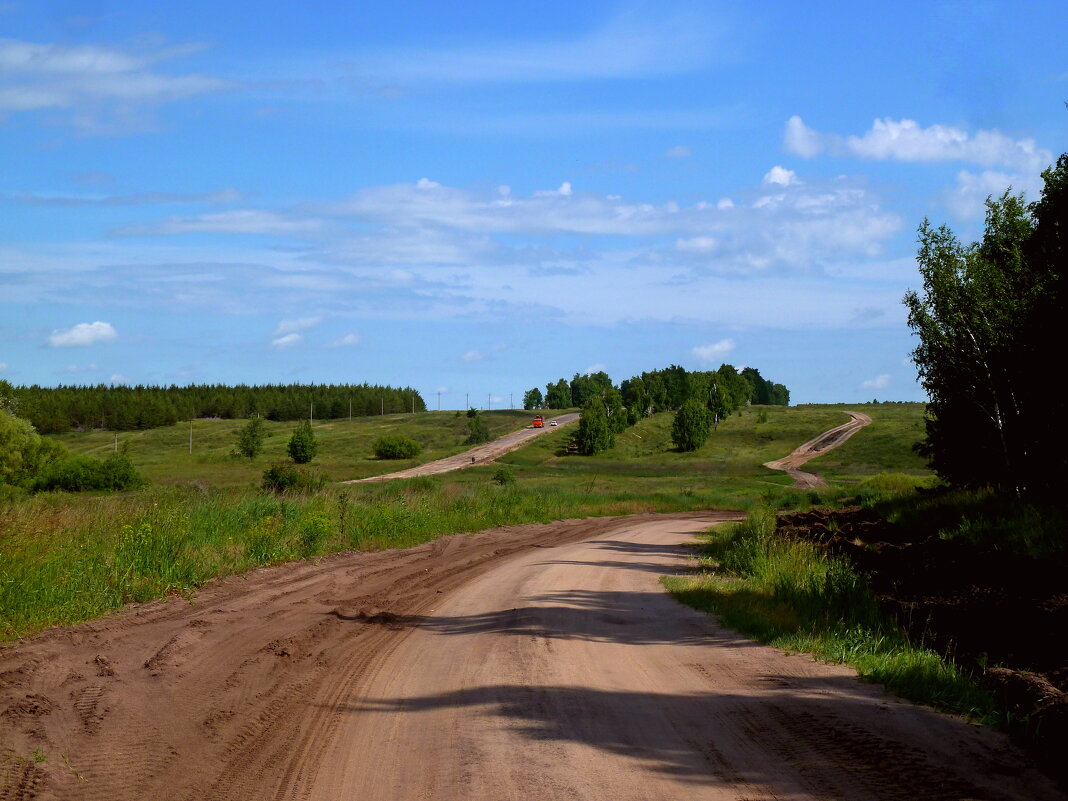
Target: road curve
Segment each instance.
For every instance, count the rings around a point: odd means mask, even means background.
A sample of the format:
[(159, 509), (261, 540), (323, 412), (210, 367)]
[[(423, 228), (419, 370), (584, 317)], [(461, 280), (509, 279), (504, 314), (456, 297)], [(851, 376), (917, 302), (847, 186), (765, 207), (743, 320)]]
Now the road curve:
[(827, 483), (818, 475), (797, 469), (803, 464), (827, 451), (839, 446), (861, 429), (872, 422), (871, 417), (863, 413), (847, 411), (850, 421), (823, 433), (801, 445), (787, 456), (777, 460), (767, 462), (762, 466), (785, 472), (794, 479), (794, 486), (800, 488), (810, 488), (823, 486)]
[(347, 484), (384, 481), (393, 479), (445, 473), (487, 463), (502, 455), (520, 447), (533, 438), (553, 430), (550, 426), (553, 419), (560, 427), (579, 420), (579, 413), (568, 413), (545, 421), (546, 425), (542, 428), (528, 427), (455, 455), (392, 473), (341, 482)]
[(886, 697), (877, 686), (859, 682), (850, 670), (763, 647), (719, 627), (712, 618), (676, 604), (658, 584), (660, 574), (690, 569), (685, 545), (696, 531), (739, 514), (708, 513), (562, 521), (445, 538), (405, 551), (341, 554), (318, 561), (279, 566), (211, 583), (191, 603), (181, 600), (138, 605), (96, 622), (54, 630), (0, 650), (0, 799), (7, 801), (177, 801), (487, 799), (646, 801), (665, 799), (1024, 799), (1040, 801), (1062, 797), (1001, 734)]

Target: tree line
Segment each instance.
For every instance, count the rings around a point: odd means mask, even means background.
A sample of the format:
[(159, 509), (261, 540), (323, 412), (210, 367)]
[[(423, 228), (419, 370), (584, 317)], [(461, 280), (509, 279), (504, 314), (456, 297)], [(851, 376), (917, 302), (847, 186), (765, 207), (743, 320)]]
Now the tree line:
[(530, 410), (545, 408), (556, 409), (580, 407), (582, 411), (576, 438), (580, 453), (591, 454), (613, 447), (614, 435), (655, 412), (686, 410), (680, 419), (695, 422), (704, 435), (687, 425), (687, 434), (675, 442), (684, 451), (699, 447), (721, 419), (747, 404), (789, 405), (789, 391), (784, 385), (765, 380), (757, 369), (748, 367), (739, 372), (733, 365), (724, 364), (716, 371), (689, 371), (678, 365), (643, 373), (623, 381), (617, 388), (605, 371), (575, 375), (570, 382), (563, 378), (547, 384), (545, 393), (536, 387), (524, 393), (524, 408)]
[(920, 449), (940, 476), (954, 486), (990, 486), (1026, 498), (1064, 501), (1063, 481), (1068, 472), (1068, 438), (1065, 434), (1066, 393), (1052, 388), (1051, 369), (1064, 362), (1068, 261), (1068, 152), (1042, 174), (1044, 186), (1039, 199), (1029, 204), (1009, 190), (996, 199), (987, 198), (985, 232), (979, 241), (964, 246), (946, 226), (935, 228), (925, 219), (919, 229), (918, 263), (924, 287), (905, 296), (909, 326), (919, 339), (913, 357), (928, 398), (925, 440)]
[(297, 420), (308, 417), (313, 407), (315, 419), (335, 419), (347, 417), (426, 410), (425, 402), (417, 390), (365, 384), (338, 384), (138, 386), (15, 386), (0, 380), (0, 396), (11, 398), (19, 416), (30, 421), (39, 433), (48, 434), (90, 429), (133, 430), (161, 427), (196, 418), (246, 418), (256, 416), (275, 421)]

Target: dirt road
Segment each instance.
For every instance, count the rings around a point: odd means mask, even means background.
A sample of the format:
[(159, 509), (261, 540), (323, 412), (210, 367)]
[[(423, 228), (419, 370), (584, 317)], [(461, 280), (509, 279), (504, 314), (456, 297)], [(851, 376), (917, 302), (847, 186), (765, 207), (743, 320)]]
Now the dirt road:
[(215, 582), (190, 602), (153, 603), (89, 624), (50, 632), (0, 652), (0, 799), (188, 800), (269, 799), (611, 799), (1049, 799), (1061, 797), (999, 734), (882, 696), (880, 688), (858, 682), (849, 670), (782, 654), (719, 628), (711, 618), (676, 604), (657, 583), (660, 574), (688, 569), (685, 546), (692, 533), (731, 514), (708, 514), (567, 521), (449, 538), (401, 552), (342, 554), (319, 562), (281, 566)]
[(794, 486), (800, 488), (810, 488), (823, 486), (827, 483), (818, 475), (797, 469), (803, 464), (827, 451), (839, 446), (865, 426), (869, 425), (872, 421), (868, 415), (850, 411), (845, 413), (851, 417), (850, 421), (821, 434), (798, 447), (789, 455), (780, 459), (768, 462), (762, 465), (771, 469), (784, 471), (794, 479)]
[(558, 429), (550, 425), (554, 419), (560, 427), (579, 420), (579, 413), (569, 413), (545, 421), (545, 428), (526, 428), (450, 457), (430, 462), (404, 470), (382, 475), (342, 482), (348, 484), (382, 481), (398, 478), (408, 478), (417, 476), (438, 474), (463, 469), (479, 464), (485, 464), (502, 455), (520, 447), (534, 437)]

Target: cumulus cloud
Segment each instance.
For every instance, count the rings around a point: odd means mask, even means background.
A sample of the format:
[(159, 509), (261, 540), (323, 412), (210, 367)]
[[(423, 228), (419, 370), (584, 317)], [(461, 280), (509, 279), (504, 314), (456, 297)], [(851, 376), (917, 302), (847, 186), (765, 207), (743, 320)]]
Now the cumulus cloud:
[(785, 168), (777, 165), (773, 167), (762, 179), (764, 184), (784, 186), (789, 186), (799, 182), (794, 171)]
[(4, 362), (0, 362), (0, 371), (6, 371), (9, 367), (8, 363)]
[(272, 345), (279, 348), (286, 348), (297, 344), (303, 339), (300, 333), (290, 333), (272, 340)]
[(665, 156), (672, 159), (681, 159), (690, 157), (692, 153), (691, 149), (684, 145), (677, 145), (666, 151)]
[(123, 195), (81, 195), (34, 193), (18, 193), (12, 197), (17, 202), (30, 205), (71, 207), (80, 206), (131, 206), (161, 204), (200, 203), (229, 203), (241, 200), (245, 195), (232, 187), (205, 193), (192, 194), (153, 192)]
[(334, 340), (331, 345), (335, 347), (348, 346), (353, 346), (360, 343), (361, 339), (356, 333), (348, 333)]
[(80, 323), (68, 329), (62, 330), (56, 330), (48, 337), (48, 343), (53, 347), (78, 347), (115, 341), (118, 337), (117, 332), (113, 326), (106, 322), (97, 321), (92, 323)]
[(1038, 147), (1033, 139), (1014, 139), (995, 130), (980, 130), (972, 134), (962, 128), (937, 124), (924, 128), (912, 119), (894, 120), (890, 118), (876, 119), (869, 130), (860, 136), (821, 133), (807, 126), (800, 117), (795, 115), (787, 123), (783, 141), (787, 151), (808, 158), (827, 152), (864, 159), (916, 162), (963, 161), (986, 167), (999, 167), (1037, 174), (1051, 163), (1053, 158), (1051, 151)]
[(190, 217), (176, 217), (157, 223), (129, 226), (119, 229), (117, 234), (132, 236), (170, 235), (195, 233), (249, 234), (291, 236), (314, 233), (324, 228), (322, 220), (269, 211), (252, 209), (243, 209)]
[(473, 349), (468, 351), (460, 356), (460, 360), (470, 362), (483, 361), (491, 355), (505, 349), (507, 345), (499, 344), (487, 349)]
[(731, 339), (727, 338), (714, 343), (704, 344), (693, 347), (692, 352), (701, 362), (710, 363), (721, 361), (724, 357), (735, 349), (736, 343)]
[(883, 389), (889, 386), (891, 379), (890, 374), (881, 374), (874, 378), (863, 382), (861, 386), (862, 388)]

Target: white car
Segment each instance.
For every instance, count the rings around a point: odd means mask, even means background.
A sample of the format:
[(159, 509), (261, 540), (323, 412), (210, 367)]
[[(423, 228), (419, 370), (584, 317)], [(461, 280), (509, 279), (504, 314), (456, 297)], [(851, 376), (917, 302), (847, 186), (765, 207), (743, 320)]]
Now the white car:
[(555, 420), (551, 420), (553, 421), (550, 421), (550, 426), (557, 426), (558, 424), (559, 423)]

